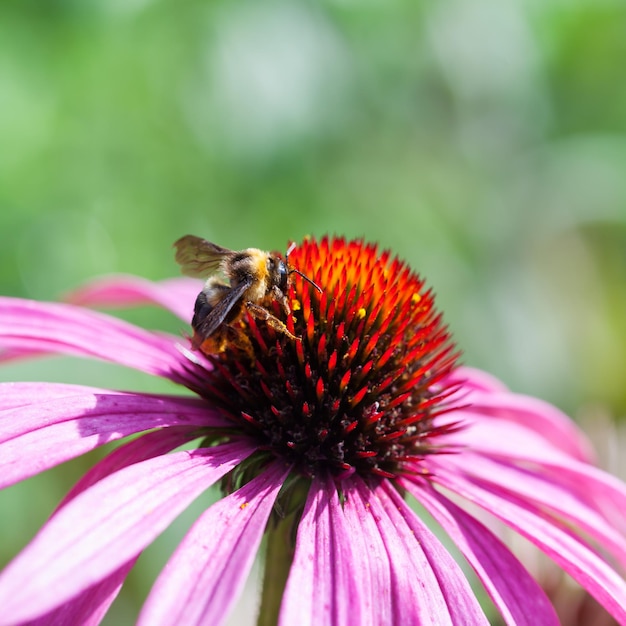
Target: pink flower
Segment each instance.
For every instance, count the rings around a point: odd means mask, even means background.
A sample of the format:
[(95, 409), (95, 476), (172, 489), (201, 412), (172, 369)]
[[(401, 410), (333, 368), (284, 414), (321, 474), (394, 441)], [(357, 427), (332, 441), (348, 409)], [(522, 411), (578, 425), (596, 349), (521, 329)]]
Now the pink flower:
[[(103, 617), (140, 552), (187, 506), (213, 484), (220, 483), (225, 496), (202, 514), (162, 571), (138, 618), (141, 624), (220, 624), (237, 600), (265, 532), (268, 536), (268, 576), (261, 611), (281, 624), (488, 624), (462, 569), (409, 503), (416, 500), (438, 522), (477, 574), (506, 624), (558, 624), (555, 612), (541, 588), (475, 512), (481, 509), (531, 541), (583, 586), (620, 623), (626, 624), (626, 583), (620, 573), (626, 566), (626, 485), (591, 465), (587, 440), (564, 414), (542, 401), (512, 393), (488, 375), (456, 364), (455, 349), (422, 281), (401, 262), (361, 242), (305, 240), (289, 261), (322, 287), (322, 294), (297, 276), (290, 289), (291, 316), (275, 302), (271, 313), (283, 320), (298, 341), (247, 315), (236, 330), (248, 336), (251, 352), (234, 347), (214, 356), (191, 350), (185, 339), (152, 333), (83, 306), (156, 302), (189, 320), (200, 284), (185, 279), (155, 284), (125, 277), (97, 283), (75, 295), (73, 304), (45, 303), (0, 297), (0, 344), (4, 360), (53, 353), (103, 359), (169, 379), (194, 391), (197, 397), (154, 395), (53, 383), (5, 383), (0, 391), (0, 483), (5, 487), (109, 442), (143, 432), (98, 463), (72, 489), (34, 539), (0, 575), (0, 623), (95, 624)], [(182, 444), (196, 440), (197, 449), (176, 451)]]

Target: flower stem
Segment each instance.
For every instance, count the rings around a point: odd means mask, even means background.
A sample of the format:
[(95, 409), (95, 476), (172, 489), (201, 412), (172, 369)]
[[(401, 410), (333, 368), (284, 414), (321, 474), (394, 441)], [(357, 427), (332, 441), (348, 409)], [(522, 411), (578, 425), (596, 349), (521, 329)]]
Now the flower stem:
[(294, 554), (294, 523), (297, 518), (297, 513), (293, 512), (280, 520), (275, 516), (268, 531), (260, 611), (257, 621), (257, 626), (275, 626), (278, 622), (280, 607), (284, 590)]

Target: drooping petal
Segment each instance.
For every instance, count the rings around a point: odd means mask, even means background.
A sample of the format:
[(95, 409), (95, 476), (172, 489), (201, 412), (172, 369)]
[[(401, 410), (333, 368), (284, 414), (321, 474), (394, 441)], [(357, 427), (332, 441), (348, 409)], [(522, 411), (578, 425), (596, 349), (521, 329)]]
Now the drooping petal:
[(67, 626), (75, 624), (82, 626), (97, 626), (103, 619), (117, 595), (136, 559), (135, 557), (98, 583), (87, 589), (63, 605), (44, 615), (27, 622), (28, 626)]
[[(195, 429), (191, 427), (173, 427), (147, 433), (117, 448), (82, 477), (60, 504), (57, 510), (78, 495), (100, 480), (124, 467), (167, 453), (182, 444), (194, 438)], [(99, 624), (118, 594), (129, 572), (137, 561), (134, 557), (114, 572), (51, 612), (29, 623), (29, 626), (66, 626), (70, 624), (79, 624), (83, 626), (94, 626)]]
[(290, 469), (279, 461), (265, 468), (259, 476), (234, 493), (211, 506), (196, 522), (161, 573), (146, 602), (138, 622), (147, 626), (184, 624), (188, 626), (200, 625), (217, 626), (225, 621), (231, 608), (238, 598), (255, 558), (270, 514), (279, 490)]
[(425, 507), (448, 534), (476, 572), (506, 623), (512, 626), (558, 626), (559, 621), (552, 605), (541, 588), (510, 550), (491, 531), (452, 502), (425, 484), (419, 485), (407, 480), (402, 480), (401, 484)]
[(512, 495), (492, 492), (482, 484), (477, 484), (454, 469), (449, 470), (444, 463), (433, 463), (431, 480), (447, 488), (488, 511), (535, 544), (576, 580), (583, 587), (620, 623), (626, 623), (626, 581), (616, 572), (595, 552), (588, 547), (584, 541), (577, 537), (566, 527), (555, 520), (547, 521), (544, 514), (535, 506)]
[(573, 461), (578, 457), (573, 457), (569, 452), (544, 437), (542, 432), (522, 423), (514, 423), (509, 421), (494, 419), (490, 417), (483, 419), (462, 409), (454, 413), (455, 417), (461, 421), (463, 427), (449, 435), (445, 435), (447, 442), (452, 442), (459, 449), (469, 449), (485, 454), (496, 454), (499, 450), (505, 458), (524, 460), (529, 460), (533, 458), (557, 459)]
[(198, 280), (189, 278), (177, 278), (154, 282), (132, 275), (116, 275), (103, 277), (92, 281), (66, 295), (64, 299), (69, 303), (81, 306), (102, 307), (127, 307), (148, 304), (156, 304), (172, 312), (187, 323), (191, 320), (195, 300), (202, 287), (202, 282)]
[(605, 518), (617, 528), (622, 534), (626, 533), (626, 484), (614, 476), (597, 468), (584, 463), (569, 460), (562, 462), (551, 459), (535, 460), (537, 466), (554, 475), (558, 475), (562, 484), (593, 505), (599, 508)]
[[(498, 461), (476, 454), (468, 452), (463, 455), (463, 459), (447, 459), (448, 464), (454, 465), (459, 473), (477, 480), (495, 490), (509, 492), (526, 503), (534, 503), (537, 507), (583, 531), (606, 550), (626, 568), (626, 538), (592, 506), (576, 494), (568, 484), (564, 489), (560, 482), (560, 477), (557, 472), (552, 476), (541, 470), (537, 471), (530, 466), (521, 468), (504, 459)], [(622, 514), (626, 515), (625, 510), (616, 503)]]
[(57, 511), (82, 492), (106, 477), (126, 467), (170, 452), (180, 446), (197, 438), (197, 428), (193, 426), (174, 426), (153, 431), (141, 435), (136, 438), (121, 445), (111, 452), (84, 474), (66, 495), (57, 507)]
[[(179, 425), (204, 427), (225, 425), (225, 420), (200, 399), (172, 396), (123, 393), (77, 386), (33, 383), (0, 383), (0, 397), (5, 390), (8, 398), (0, 403), (14, 407), (0, 410), (0, 488), (12, 484), (107, 443), (152, 428)], [(26, 403), (29, 397), (30, 403), (14, 406), (19, 402)]]
[(507, 388), (501, 381), (489, 374), (480, 370), (466, 366), (458, 366), (452, 370), (445, 379), (444, 386), (458, 384), (462, 384), (464, 390), (471, 390), (487, 392), (506, 392)]
[(298, 528), (294, 558), (283, 597), (279, 619), (280, 626), (290, 626), (295, 623), (301, 626), (316, 626), (320, 624), (332, 624), (336, 626), (359, 626), (365, 609), (361, 603), (361, 592), (355, 578), (348, 573), (343, 564), (350, 563), (352, 550), (349, 542), (340, 543), (347, 534), (336, 489), (331, 479), (313, 478)]
[(392, 573), (387, 552), (376, 523), (367, 509), (367, 505), (359, 495), (357, 486), (358, 482), (354, 479), (349, 479), (342, 482), (342, 488), (345, 498), (343, 509), (331, 509), (331, 515), (343, 518), (341, 525), (337, 525), (335, 536), (336, 542), (350, 544), (351, 559), (335, 566), (346, 568), (349, 575), (355, 577), (359, 591), (359, 603), (363, 612), (360, 623), (375, 625), (393, 623), (395, 606), (392, 609)]
[(590, 464), (582, 462), (565, 454), (544, 439), (540, 434), (518, 424), (501, 423), (496, 420), (474, 421), (470, 427), (462, 429), (454, 434), (455, 443), (466, 448), (480, 453), (484, 457), (489, 457), (508, 464), (515, 462), (521, 467), (535, 468), (545, 477), (557, 482), (571, 493), (596, 508), (599, 506), (604, 514), (611, 523), (622, 531), (626, 530), (626, 486), (622, 481)]
[(77, 496), (57, 512), (23, 551), (0, 575), (0, 624), (13, 624), (40, 616), (61, 605), (117, 570), (133, 558), (167, 527), (172, 520), (200, 494), (254, 451), (247, 443), (234, 443), (191, 451), (177, 452), (134, 464), (103, 479)]
[(5, 364), (15, 360), (19, 360), (29, 358), (33, 358), (37, 356), (43, 356), (47, 354), (47, 350), (31, 348), (6, 347), (0, 344), (0, 363)]
[(353, 626), (393, 623), (394, 610), (391, 600), (392, 575), (387, 550), (375, 522), (358, 492), (356, 483), (348, 479), (341, 482), (345, 500), (342, 508), (332, 479), (313, 479), (302, 518), (299, 525), (294, 558), (282, 603), (279, 624), (284, 625), (296, 623), (306, 625), (327, 624)]
[[(462, 411), (478, 420), (501, 421), (516, 423), (542, 435), (549, 442), (566, 453), (580, 460), (589, 462), (593, 460), (594, 456), (592, 447), (589, 441), (568, 416), (552, 405), (536, 398), (509, 392), (488, 392), (472, 391), (465, 396), (464, 400), (469, 406)], [(461, 413), (454, 415), (462, 419)]]
[[(23, 406), (31, 405), (34, 402), (44, 402), (57, 399), (61, 397), (75, 395), (82, 390), (85, 393), (93, 393), (112, 392), (99, 388), (79, 385), (59, 383), (37, 382), (6, 382), (0, 384), (0, 411), (3, 411)], [(22, 431), (19, 427), (16, 432)], [(8, 425), (3, 425), (4, 429)]]
[(166, 378), (194, 388), (202, 371), (199, 365), (187, 355), (186, 350), (177, 339), (151, 333), (125, 322), (103, 314), (67, 304), (45, 303), (15, 298), (0, 297), (0, 348), (8, 348), (8, 353), (11, 358), (21, 351), (22, 355), (47, 353), (64, 354), (102, 359)]
[(434, 535), (409, 508), (395, 490), (386, 481), (380, 486), (370, 489), (357, 480), (357, 489), (363, 505), (363, 512), (373, 519), (384, 542), (392, 572), (392, 585), (391, 589), (393, 617), (390, 623), (441, 626), (445, 624), (488, 625), (487, 620), (464, 574), (448, 552)]

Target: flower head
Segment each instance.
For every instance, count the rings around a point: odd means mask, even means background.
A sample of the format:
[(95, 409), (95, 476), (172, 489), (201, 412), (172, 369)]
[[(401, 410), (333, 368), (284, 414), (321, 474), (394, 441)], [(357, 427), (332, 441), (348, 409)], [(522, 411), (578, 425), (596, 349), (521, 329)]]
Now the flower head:
[[(437, 449), (437, 435), (451, 430), (451, 423), (434, 424), (435, 417), (450, 410), (448, 398), (460, 385), (447, 379), (456, 359), (452, 342), (434, 307), (432, 293), (424, 288), (424, 282), (397, 259), (391, 260), (389, 253), (378, 254), (376, 247), (362, 242), (324, 239), (320, 244), (308, 240), (291, 255), (290, 263), (306, 272), (318, 284), (325, 285), (321, 295), (301, 277), (296, 277), (289, 294), (292, 312), (285, 320), (290, 332), (299, 338), (295, 342), (248, 315), (240, 330), (251, 339), (246, 351), (234, 345), (218, 356), (208, 355), (215, 366), (207, 377), (205, 395), (265, 449), (293, 464), (295, 472), (311, 477), (326, 472), (338, 479), (351, 475), (393, 477), (405, 469), (414, 474), (415, 464), (425, 455)], [(274, 315), (281, 315), (280, 307), (274, 302)]]
[[(107, 456), (78, 482), (28, 547), (0, 574), (0, 625), (40, 619), (41, 623), (97, 623), (108, 609), (139, 553), (193, 500), (218, 481), (225, 495), (200, 516), (159, 576), (140, 616), (140, 623), (221, 624), (237, 599), (264, 534), (269, 534), (262, 610), (265, 623), (298, 624), (487, 624), (486, 617), (460, 567), (409, 503), (417, 500), (449, 536), (475, 572), (507, 624), (557, 624), (557, 618), (546, 595), (499, 538), (486, 525), (482, 514), (493, 516), (533, 542), (595, 597), (618, 622), (626, 623), (626, 584), (618, 571), (626, 566), (626, 485), (592, 466), (587, 442), (568, 418), (544, 402), (512, 393), (488, 375), (456, 365), (457, 352), (422, 280), (400, 261), (362, 242), (336, 239), (304, 240), (288, 261), (322, 289), (293, 274), (285, 306), (268, 296), (261, 304), (289, 330), (285, 333), (259, 315), (244, 314), (229, 321), (228, 337), (246, 336), (246, 342), (227, 341), (219, 352), (203, 354), (174, 337), (148, 332), (82, 307), (89, 305), (154, 301), (190, 318), (200, 283), (182, 280), (157, 285), (129, 277), (103, 281), (75, 294), (73, 304), (45, 304), (9, 298), (0, 298), (0, 341), (5, 359), (52, 352), (102, 358), (165, 377), (193, 390), (197, 397), (152, 395), (47, 383), (11, 383), (0, 388), (0, 483), (8, 485), (107, 442), (144, 432)], [(200, 443), (194, 451), (175, 449), (195, 439)]]

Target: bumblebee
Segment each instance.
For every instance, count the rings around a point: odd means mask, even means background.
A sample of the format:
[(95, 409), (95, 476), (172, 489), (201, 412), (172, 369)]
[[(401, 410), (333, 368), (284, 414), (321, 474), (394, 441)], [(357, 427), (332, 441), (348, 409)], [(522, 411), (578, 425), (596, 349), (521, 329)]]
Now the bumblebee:
[[(175, 258), (185, 275), (200, 278), (208, 278), (196, 300), (192, 322), (194, 346), (206, 354), (221, 353), (231, 344), (247, 349), (250, 343), (236, 323), (246, 310), (257, 319), (265, 321), (269, 326), (293, 340), (297, 339), (287, 328), (285, 324), (269, 312), (266, 307), (273, 301), (278, 301), (287, 316), (291, 313), (287, 297), (291, 274), (296, 273), (321, 292), (321, 288), (297, 269), (288, 267), (288, 257), (293, 247), (287, 252), (286, 259), (255, 248), (250, 248), (240, 251), (233, 251), (192, 235), (186, 235), (174, 242), (176, 253)], [(213, 274), (220, 272), (229, 280), (228, 285)]]

